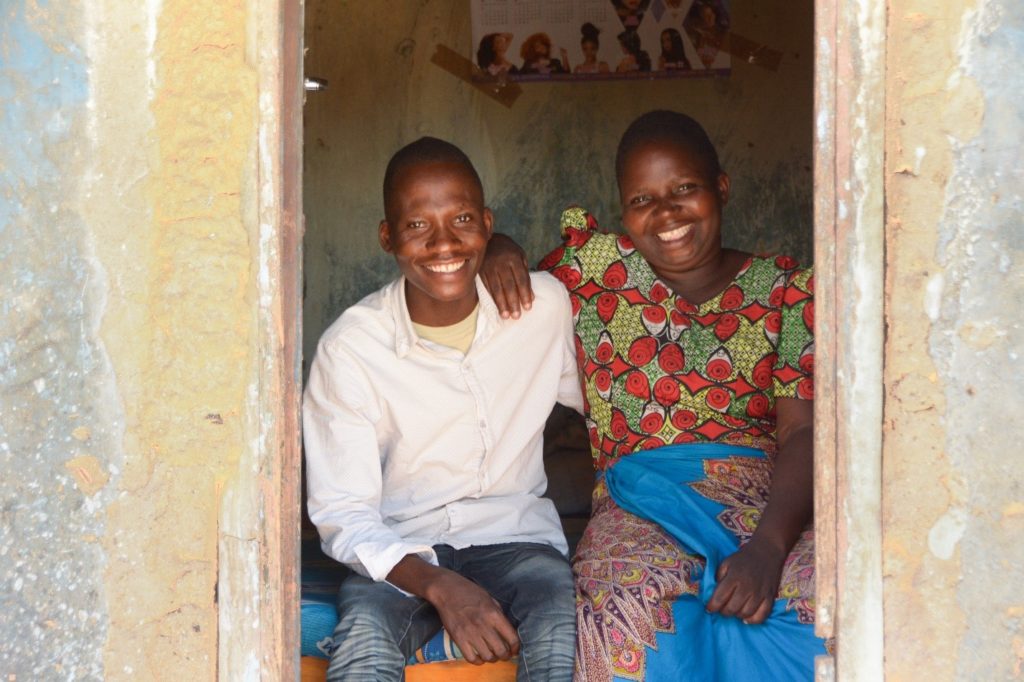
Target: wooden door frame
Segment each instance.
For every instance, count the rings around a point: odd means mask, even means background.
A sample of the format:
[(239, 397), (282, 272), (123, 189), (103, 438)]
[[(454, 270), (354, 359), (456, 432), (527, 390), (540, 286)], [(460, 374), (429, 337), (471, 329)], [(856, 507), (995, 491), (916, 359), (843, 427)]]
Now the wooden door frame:
[[(882, 680), (883, 673), (881, 481), (884, 261), (885, 4), (868, 0), (817, 0), (815, 10), (814, 217), (816, 300), (815, 502), (818, 576), (817, 627), (820, 635), (836, 639), (836, 654), (817, 661), (817, 680)], [(225, 510), (253, 513), (251, 542), (238, 545), (227, 540), (240, 529), (222, 523), (220, 559), (219, 603), (219, 678), (227, 680), (298, 680), (300, 447), (302, 231), (302, 62), (304, 6), (301, 0), (255, 0), (258, 27), (259, 121), (259, 218), (258, 271), (260, 358), (257, 405), (260, 460), (249, 503), (226, 497)]]
[(815, 23), (814, 203), (816, 346), (815, 371), (815, 513), (817, 580), (817, 633), (835, 639), (835, 657), (822, 657), (817, 663), (817, 680), (876, 681), (884, 679), (883, 650), (881, 482), (884, 323), (884, 173), (886, 4), (869, 0), (817, 0)]
[(304, 3), (300, 0), (251, 0), (254, 68), (257, 74), (257, 137), (250, 153), (256, 172), (254, 204), (253, 267), (257, 301), (258, 367), (251, 384), (246, 434), (256, 434), (235, 480), (222, 492), (218, 539), (218, 647), (217, 678), (223, 680), (251, 682), (299, 679), (299, 587), (301, 476), (300, 421), (301, 376), (302, 188), (302, 136)]

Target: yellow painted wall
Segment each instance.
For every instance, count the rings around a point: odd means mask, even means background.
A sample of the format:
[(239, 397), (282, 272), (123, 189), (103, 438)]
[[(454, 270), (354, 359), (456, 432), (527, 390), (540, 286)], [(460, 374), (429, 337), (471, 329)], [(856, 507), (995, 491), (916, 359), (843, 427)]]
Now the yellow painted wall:
[[(117, 116), (98, 123), (98, 181), (90, 205), (99, 226), (94, 235), (99, 261), (106, 270), (121, 275), (110, 293), (100, 334), (108, 350), (123, 401), (125, 420), (125, 461), (117, 486), (120, 492), (108, 510), (106, 585), (131, 599), (118, 599), (112, 609), (105, 661), (109, 679), (213, 679), (216, 665), (218, 517), (221, 493), (247, 445), (246, 391), (255, 369), (253, 218), (245, 202), (253, 200), (256, 91), (247, 27), (251, 12), (245, 2), (198, 3), (164, 0), (159, 15), (145, 18), (155, 24), (155, 42), (145, 46), (152, 62), (141, 62), (138, 27), (125, 26), (124, 42), (110, 35), (101, 48), (103, 81), (96, 84), (104, 112), (139, 106), (123, 100), (147, 90), (145, 68), (154, 76), (152, 99), (131, 126)], [(104, 181), (125, 176), (117, 149), (138, 148), (135, 185)], [(115, 199), (127, 191), (140, 210), (124, 211)], [(116, 22), (123, 3), (112, 3), (110, 20)], [(132, 79), (140, 87), (127, 89), (125, 79)]]

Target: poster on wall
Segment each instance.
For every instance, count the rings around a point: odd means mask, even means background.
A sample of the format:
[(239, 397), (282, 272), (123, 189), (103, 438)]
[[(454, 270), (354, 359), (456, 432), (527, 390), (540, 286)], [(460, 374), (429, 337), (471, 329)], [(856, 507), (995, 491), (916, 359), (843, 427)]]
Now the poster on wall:
[(691, 77), (728, 75), (731, 66), (730, 55), (725, 49), (730, 23), (729, 0), (472, 0), (474, 61), (481, 70), (479, 78), (522, 81)]

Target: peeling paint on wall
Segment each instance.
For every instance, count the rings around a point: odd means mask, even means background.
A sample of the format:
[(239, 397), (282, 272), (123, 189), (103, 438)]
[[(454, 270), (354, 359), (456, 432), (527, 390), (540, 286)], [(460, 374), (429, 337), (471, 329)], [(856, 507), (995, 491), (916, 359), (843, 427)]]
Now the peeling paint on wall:
[(1021, 226), (1024, 222), (1024, 167), (1019, 142), (1024, 131), (1024, 77), (1015, 66), (1024, 59), (1024, 6), (1003, 0), (956, 4), (911, 0), (893, 3), (888, 47), (890, 68), (887, 164), (889, 329), (886, 366), (885, 478), (886, 668), (888, 680), (1012, 679), (1021, 676), (1024, 653), (1019, 585), (1024, 584), (1024, 549), (1019, 541), (1024, 525), (1012, 510), (1024, 493), (1024, 481), (1015, 449), (1024, 438), (1018, 415), (1024, 407), (1024, 393), (1017, 354), (1024, 341), (1019, 313), (1024, 294)]
[(1024, 427), (1017, 416), (1024, 412), (1024, 381), (1014, 352), (1024, 346), (1020, 309), (1024, 296), (1024, 158), (1019, 142), (1024, 134), (1024, 73), (1008, 66), (1024, 63), (1024, 6), (1011, 0), (981, 0), (975, 10), (964, 12), (956, 54), (958, 68), (950, 75), (954, 94), (977, 103), (978, 117), (963, 116), (964, 106), (955, 98), (947, 116), (963, 117), (961, 126), (951, 126), (952, 172), (944, 188), (944, 209), (939, 228), (938, 261), (947, 272), (943, 310), (931, 333), (930, 352), (945, 379), (945, 396), (952, 418), (944, 433), (953, 470), (965, 481), (956, 502), (963, 505), (957, 600), (966, 613), (966, 632), (959, 643), (956, 668), (959, 679), (1004, 679), (1021, 674), (1023, 633), (1020, 619), (997, 617), (1024, 604), (1019, 588), (1024, 582), (1024, 524), (1018, 519), (999, 519), (994, 511), (1024, 498), (1024, 477), (1015, 452), (1024, 438)]
[(107, 590), (102, 580), (107, 554), (100, 541), (106, 530), (105, 509), (112, 499), (123, 463), (119, 443), (123, 420), (106, 350), (97, 332), (104, 305), (104, 273), (94, 258), (92, 241), (69, 198), (80, 190), (80, 177), (67, 169), (79, 166), (85, 151), (81, 142), (89, 86), (88, 65), (81, 42), (82, 14), (78, 7), (57, 8), (29, 1), (6, 3), (0, 13), (0, 227), (0, 472), (0, 666), (4, 680), (86, 680), (102, 678), (102, 649), (108, 625)]

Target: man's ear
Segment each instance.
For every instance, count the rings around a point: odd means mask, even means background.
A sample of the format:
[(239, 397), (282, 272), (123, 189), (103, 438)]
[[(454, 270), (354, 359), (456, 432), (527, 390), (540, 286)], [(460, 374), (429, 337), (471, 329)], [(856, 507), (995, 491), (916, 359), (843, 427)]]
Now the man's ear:
[(379, 243), (381, 247), (385, 252), (390, 253), (393, 251), (391, 241), (390, 228), (389, 224), (386, 220), (382, 220), (379, 225)]
[(493, 233), (493, 214), (490, 208), (485, 207), (483, 211), (482, 218), (484, 227), (485, 227), (487, 239), (489, 240)]
[(728, 202), (731, 182), (727, 173), (721, 171), (716, 182), (721, 204), (724, 206)]

